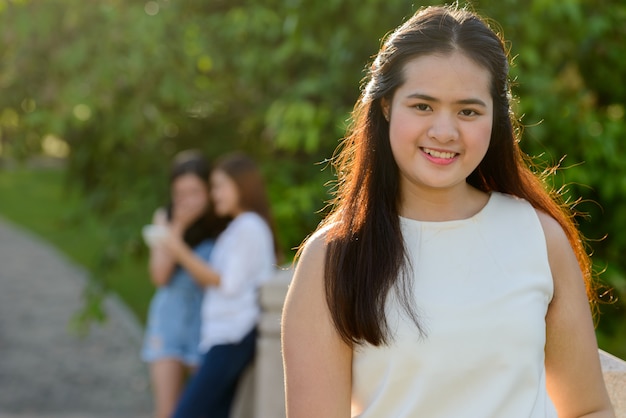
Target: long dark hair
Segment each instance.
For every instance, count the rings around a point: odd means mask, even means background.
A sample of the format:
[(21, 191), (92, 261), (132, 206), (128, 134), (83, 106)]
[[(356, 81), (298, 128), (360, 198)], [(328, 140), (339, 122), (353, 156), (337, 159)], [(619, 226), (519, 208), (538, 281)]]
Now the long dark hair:
[[(184, 175), (190, 174), (194, 175), (204, 182), (207, 188), (207, 194), (209, 187), (209, 176), (211, 167), (208, 161), (199, 150), (186, 150), (180, 152), (175, 156), (171, 166), (169, 179), (170, 189), (176, 179)], [(210, 238), (216, 238), (224, 229), (227, 224), (228, 220), (217, 216), (213, 210), (212, 205), (208, 205), (203, 215), (200, 217), (186, 229), (183, 236), (183, 240), (192, 248), (196, 246), (203, 241)], [(167, 207), (167, 218), (171, 221), (173, 205), (171, 197)]]
[(239, 204), (244, 211), (251, 211), (256, 213), (264, 219), (270, 228), (274, 241), (274, 248), (277, 259), (281, 259), (280, 247), (277, 238), (275, 225), (271, 210), (271, 207), (265, 183), (259, 167), (253, 159), (244, 153), (238, 152), (233, 152), (222, 157), (216, 161), (215, 170), (221, 170), (235, 182), (239, 196)]
[(390, 336), (385, 314), (385, 302), (390, 289), (397, 291), (403, 307), (419, 328), (420, 324), (412, 302), (406, 254), (402, 239), (398, 215), (399, 173), (389, 142), (389, 125), (383, 113), (382, 102), (391, 100), (395, 92), (405, 81), (403, 71), (407, 62), (418, 57), (431, 54), (448, 54), (459, 51), (490, 72), (491, 78), (491, 94), (494, 106), (492, 131), (488, 150), (483, 160), (466, 181), (471, 185), (484, 192), (497, 191), (525, 198), (535, 207), (554, 217), (564, 229), (575, 252), (584, 275), (590, 300), (594, 300), (591, 265), (583, 240), (574, 222), (572, 214), (555, 193), (550, 191), (539, 176), (534, 174), (518, 145), (519, 131), (510, 107), (511, 96), (508, 80), (508, 59), (504, 41), (487, 23), (473, 12), (451, 6), (423, 8), (388, 36), (368, 71), (359, 100), (353, 111), (351, 125), (333, 160), (338, 179), (336, 192), (330, 213), (317, 229), (326, 228), (326, 243), (325, 286), (327, 303), (337, 331), (347, 343), (387, 344)]

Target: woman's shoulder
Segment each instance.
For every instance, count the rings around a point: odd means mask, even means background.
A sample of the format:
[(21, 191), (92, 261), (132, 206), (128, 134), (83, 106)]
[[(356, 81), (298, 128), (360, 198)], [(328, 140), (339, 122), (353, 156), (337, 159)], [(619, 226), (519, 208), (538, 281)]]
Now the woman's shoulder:
[(550, 252), (554, 252), (564, 246), (569, 247), (569, 241), (564, 229), (556, 219), (547, 213), (539, 209), (535, 209), (535, 212), (538, 218), (545, 236), (546, 243)]
[(226, 230), (222, 233), (222, 237), (230, 237), (237, 240), (242, 239), (245, 237), (254, 237), (258, 239), (265, 236), (264, 240), (272, 240), (272, 232), (270, 227), (263, 217), (254, 212), (244, 212), (231, 221)]
[(559, 222), (554, 217), (542, 210), (534, 207), (530, 202), (523, 198), (508, 194), (497, 192), (493, 192), (492, 195), (498, 201), (500, 206), (505, 206), (510, 208), (513, 210), (524, 211), (533, 217), (540, 225), (548, 244), (560, 245), (569, 242), (563, 228)]
[(563, 226), (551, 215), (539, 209), (534, 209), (543, 234), (548, 262), (550, 267), (555, 288), (555, 296), (558, 292), (557, 291), (561, 283), (569, 281), (569, 276), (576, 275), (570, 272), (575, 272), (580, 273), (580, 267), (573, 248)]
[(499, 192), (492, 192), (487, 208), (491, 209), (490, 214), (494, 214), (499, 213), (502, 218), (508, 221), (513, 218), (517, 219), (517, 223), (521, 224), (525, 222), (529, 222), (533, 224), (537, 223), (537, 209), (527, 200), (521, 197), (510, 194), (507, 194)]
[[(327, 241), (328, 227), (324, 227), (317, 230), (311, 235), (305, 239), (296, 258), (294, 275), (289, 290), (287, 300), (293, 303), (286, 302), (286, 306), (292, 306), (295, 300), (300, 301), (308, 301), (308, 303), (317, 304), (324, 299), (324, 275)], [(293, 307), (290, 309), (286, 307), (286, 311), (294, 311)], [(300, 305), (299, 301), (295, 306)]]
[(262, 216), (255, 212), (249, 211), (250, 212), (245, 212), (236, 217), (231, 223), (231, 225), (239, 228), (244, 227), (248, 227), (246, 228), (252, 227), (267, 226), (267, 222), (265, 220)]
[(301, 246), (299, 252), (298, 263), (316, 266), (323, 268), (330, 235), (332, 231), (333, 225), (324, 225), (319, 228), (306, 239)]

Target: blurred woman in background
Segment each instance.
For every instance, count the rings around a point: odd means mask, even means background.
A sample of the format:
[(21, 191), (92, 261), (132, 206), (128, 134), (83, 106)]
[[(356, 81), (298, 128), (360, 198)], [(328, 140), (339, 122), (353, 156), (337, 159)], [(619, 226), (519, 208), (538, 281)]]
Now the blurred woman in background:
[(195, 418), (199, 417), (228, 418), (240, 376), (253, 359), (256, 345), (256, 328), (260, 313), (258, 298), (259, 287), (273, 275), (275, 270), (277, 249), (269, 203), (260, 171), (254, 161), (242, 154), (233, 154), (220, 159), (211, 175), (211, 192), (216, 214), (233, 219), (217, 240), (208, 264), (199, 262), (180, 240), (169, 240), (169, 247), (180, 264), (191, 271), (196, 279), (206, 287), (202, 309), (202, 324), (200, 346), (203, 356), (198, 373), (194, 375), (182, 396), (174, 416), (178, 418)]
[(153, 217), (152, 225), (144, 226), (144, 237), (150, 248), (149, 270), (152, 281), (158, 288), (150, 304), (142, 356), (143, 360), (150, 364), (150, 374), (154, 396), (155, 418), (169, 418), (178, 400), (187, 376), (198, 367), (201, 355), (198, 348), (200, 336), (200, 314), (203, 290), (196, 282), (192, 272), (180, 264), (174, 254), (165, 244), (169, 238), (174, 239), (200, 262), (207, 263), (217, 236), (224, 228), (225, 222), (216, 217), (211, 207), (208, 181), (210, 169), (209, 163), (199, 152), (188, 150), (178, 154), (173, 163), (170, 175), (170, 202), (167, 207), (157, 209)]

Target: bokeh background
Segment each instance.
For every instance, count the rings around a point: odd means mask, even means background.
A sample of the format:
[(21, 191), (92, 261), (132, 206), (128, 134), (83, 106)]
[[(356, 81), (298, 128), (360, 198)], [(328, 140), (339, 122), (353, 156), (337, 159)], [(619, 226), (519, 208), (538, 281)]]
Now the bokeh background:
[[(172, 156), (181, 149), (200, 148), (212, 158), (233, 150), (244, 150), (261, 162), (269, 187), (281, 242), (289, 260), (295, 247), (318, 225), (332, 188), (333, 174), (328, 163), (345, 130), (365, 68), (386, 33), (421, 6), (444, 2), (404, 0), (166, 0), (144, 1), (104, 0), (0, 0), (0, 214), (37, 232), (89, 269), (93, 278), (83, 291), (84, 307), (75, 317), (75, 327), (85, 332), (93, 321), (107, 318), (100, 301), (106, 292), (117, 292), (142, 322), (153, 290), (145, 269), (147, 251), (139, 233), (142, 225), (148, 223), (155, 208), (167, 199), (167, 169)], [(580, 214), (578, 221), (589, 241), (595, 267), (605, 286), (597, 332), (601, 348), (626, 359), (626, 127), (624, 116), (626, 101), (626, 3), (622, 0), (475, 0), (471, 7), (497, 22), (509, 44), (517, 112), (525, 128), (521, 145), (525, 152), (536, 159), (540, 171), (560, 164), (549, 178), (557, 188), (562, 186)]]

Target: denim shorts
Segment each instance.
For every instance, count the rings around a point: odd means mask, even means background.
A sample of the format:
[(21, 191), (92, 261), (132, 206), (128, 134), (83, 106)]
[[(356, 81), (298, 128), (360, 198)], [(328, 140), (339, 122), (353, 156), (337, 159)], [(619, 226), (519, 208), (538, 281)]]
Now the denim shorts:
[[(173, 273), (168, 284), (159, 288), (152, 299), (149, 309), (143, 346), (141, 356), (144, 361), (149, 362), (167, 358), (176, 359), (190, 366), (196, 366), (200, 363), (201, 355), (199, 348), (201, 321), (201, 309), (204, 289), (196, 283), (186, 271), (178, 266)], [(214, 240), (208, 239), (198, 244), (193, 250), (196, 255), (208, 263), (214, 244)]]
[(144, 361), (149, 362), (166, 358), (174, 358), (190, 366), (196, 366), (202, 357), (198, 347), (200, 338), (201, 309), (203, 290), (193, 282), (183, 270), (178, 269), (167, 286), (159, 288), (152, 300), (150, 305), (141, 357)]

